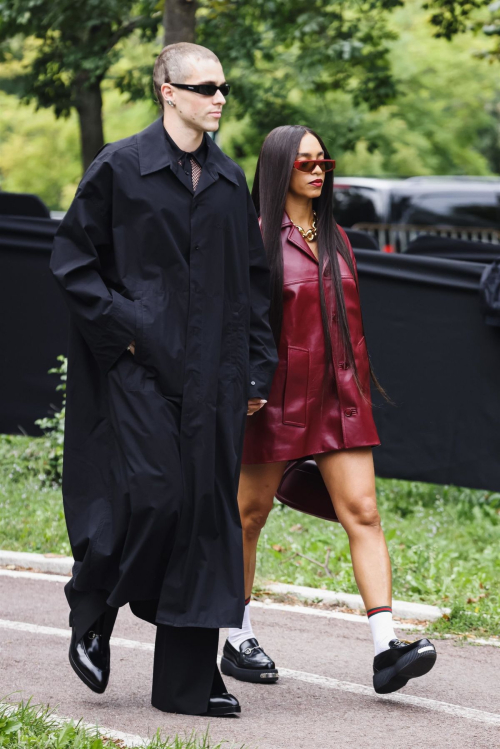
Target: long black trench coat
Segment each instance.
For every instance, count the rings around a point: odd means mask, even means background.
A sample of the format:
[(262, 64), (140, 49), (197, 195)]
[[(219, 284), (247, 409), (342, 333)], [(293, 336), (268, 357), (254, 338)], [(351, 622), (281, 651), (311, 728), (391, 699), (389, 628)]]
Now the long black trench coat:
[[(172, 154), (167, 145), (161, 118), (139, 134), (104, 147), (84, 175), (73, 202), (56, 234), (50, 267), (61, 285), (71, 314), (68, 366), (63, 481), (65, 515), (75, 562), (72, 589), (104, 598), (114, 608), (131, 601), (158, 601), (155, 622), (177, 626), (241, 627), (244, 610), (242, 535), (237, 493), (248, 397), (267, 398), (278, 359), (268, 320), (269, 273), (257, 218), (242, 171), (207, 135), (208, 153), (190, 208), (191, 243), (189, 262), (176, 251), (173, 236), (176, 218), (168, 200), (174, 190), (187, 190), (171, 169)], [(182, 405), (177, 419), (172, 408), (172, 396)], [(125, 349), (135, 339), (135, 356)]]

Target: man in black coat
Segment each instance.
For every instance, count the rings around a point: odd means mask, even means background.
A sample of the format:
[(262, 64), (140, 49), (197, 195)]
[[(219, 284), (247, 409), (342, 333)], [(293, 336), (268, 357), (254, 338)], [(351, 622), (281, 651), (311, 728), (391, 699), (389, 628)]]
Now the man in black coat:
[(244, 609), (242, 538), (237, 492), (246, 416), (264, 405), (278, 360), (269, 322), (269, 272), (256, 215), (242, 169), (223, 153), (206, 133), (217, 130), (228, 89), (219, 60), (209, 49), (183, 42), (166, 47), (155, 62), (154, 85), (164, 116), (136, 135), (105, 146), (88, 169), (55, 238), (51, 268), (60, 284), (71, 312), (63, 486), (65, 513), (75, 562), (72, 577), (66, 588), (73, 631), (69, 661), (78, 675), (93, 691), (104, 692), (109, 674), (109, 640), (119, 606), (129, 603), (135, 615), (157, 625), (152, 705), (169, 712), (216, 715), (240, 711), (238, 701), (227, 693), (216, 663), (219, 627), (241, 627)]

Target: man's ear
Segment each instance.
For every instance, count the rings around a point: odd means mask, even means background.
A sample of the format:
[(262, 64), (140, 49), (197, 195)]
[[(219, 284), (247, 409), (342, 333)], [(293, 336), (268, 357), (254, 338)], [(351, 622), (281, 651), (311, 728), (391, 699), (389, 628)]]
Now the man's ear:
[(173, 93), (173, 87), (168, 83), (163, 83), (161, 87), (161, 93), (163, 100), (165, 103), (169, 100), (170, 100)]

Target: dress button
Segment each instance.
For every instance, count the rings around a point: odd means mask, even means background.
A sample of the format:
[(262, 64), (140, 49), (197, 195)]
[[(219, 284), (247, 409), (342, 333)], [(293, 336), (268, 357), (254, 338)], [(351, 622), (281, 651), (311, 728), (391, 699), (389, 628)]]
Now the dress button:
[(345, 409), (345, 415), (349, 417), (353, 416), (357, 414), (357, 409), (355, 408), (347, 408), (349, 409)]
[(194, 249), (197, 250), (199, 250), (199, 245), (195, 245)]
[(251, 385), (255, 385), (256, 384), (255, 381), (252, 380), (251, 383)]

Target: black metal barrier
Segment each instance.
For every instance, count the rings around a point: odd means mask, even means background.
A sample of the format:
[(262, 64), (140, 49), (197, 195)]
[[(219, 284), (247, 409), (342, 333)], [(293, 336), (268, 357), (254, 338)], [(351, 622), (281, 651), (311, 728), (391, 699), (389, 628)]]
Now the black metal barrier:
[(374, 453), (377, 476), (381, 476), (465, 486), (499, 491), (500, 485), (500, 327), (486, 325), (478, 292), (480, 279), (486, 265), (444, 259), (357, 251), (356, 255), (359, 269), (363, 315), (368, 346), (376, 374), (395, 404), (388, 405), (374, 392), (375, 418), (382, 444)]
[(57, 365), (57, 356), (67, 352), (68, 313), (63, 298), (49, 269), (49, 262), (53, 237), (59, 222), (51, 219), (0, 216), (0, 286), (1, 332), (0, 339), (1, 355), (0, 378), (0, 433), (19, 433), (23, 431), (35, 435), (40, 433), (34, 423), (36, 419), (50, 415), (61, 403), (61, 395), (55, 389), (59, 381), (56, 375), (48, 374), (48, 370)]
[(487, 264), (491, 263), (500, 258), (500, 243), (492, 243), (476, 241), (470, 241), (445, 237), (439, 237), (427, 235), (421, 235), (409, 244), (406, 250), (407, 254), (423, 256), (428, 256)]
[[(383, 446), (374, 450), (377, 475), (381, 476), (500, 490), (500, 327), (485, 325), (478, 289), (484, 264), (427, 257), (387, 254), (365, 250), (356, 250), (366, 337), (376, 374), (396, 405), (387, 404), (374, 391), (374, 413)], [(34, 420), (47, 415), (61, 402), (55, 390), (58, 378), (46, 372), (66, 350), (68, 317), (64, 301), (48, 268), (51, 240), (58, 222), (47, 219), (0, 219), (0, 277), (2, 365), (0, 371), (0, 432), (18, 434), (20, 427), (30, 434), (38, 434)]]

